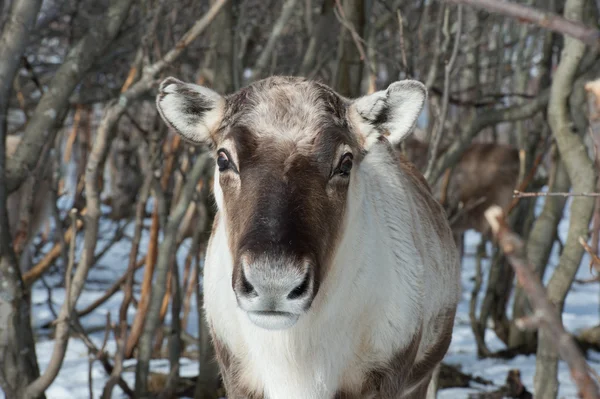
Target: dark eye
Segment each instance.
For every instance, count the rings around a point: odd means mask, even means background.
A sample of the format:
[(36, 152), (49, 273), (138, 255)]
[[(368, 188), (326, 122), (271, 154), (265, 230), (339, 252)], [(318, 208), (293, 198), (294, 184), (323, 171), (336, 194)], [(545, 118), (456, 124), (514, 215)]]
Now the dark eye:
[(219, 169), (220, 173), (230, 168), (230, 163), (229, 159), (227, 155), (224, 151), (219, 151), (217, 159), (217, 165)]
[(351, 170), (353, 165), (353, 158), (352, 154), (348, 153), (347, 153), (342, 156), (338, 169), (338, 174), (341, 176), (345, 177), (349, 176)]

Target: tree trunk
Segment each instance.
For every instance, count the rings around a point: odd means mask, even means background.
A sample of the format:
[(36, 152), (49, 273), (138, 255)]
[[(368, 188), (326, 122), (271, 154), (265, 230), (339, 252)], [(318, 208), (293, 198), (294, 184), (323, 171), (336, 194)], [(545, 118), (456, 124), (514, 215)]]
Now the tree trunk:
[[(593, 192), (595, 184), (595, 173), (581, 136), (572, 133), (570, 126), (571, 121), (568, 102), (572, 89), (577, 69), (585, 51), (585, 45), (578, 40), (564, 35), (565, 44), (561, 54), (561, 60), (555, 72), (551, 88), (551, 93), (548, 109), (548, 120), (573, 187), (573, 192)], [(586, 239), (588, 235), (588, 228), (594, 205), (594, 199), (589, 197), (574, 197), (570, 211), (570, 219), (568, 237), (557, 267), (547, 287), (549, 300), (556, 305), (558, 310), (562, 313), (564, 301), (581, 261), (584, 251), (578, 240), (580, 236)], [(558, 385), (557, 379), (558, 357), (556, 344), (548, 334), (542, 331), (539, 338), (536, 361), (535, 390), (536, 397), (553, 398), (557, 397)], [(574, 21), (583, 21), (585, 0), (566, 0), (563, 16)]]
[[(549, 259), (550, 253), (557, 236), (557, 228), (561, 218), (566, 201), (565, 197), (549, 197), (545, 199), (543, 210), (535, 221), (528, 235), (526, 252), (528, 259), (542, 279)], [(530, 313), (530, 305), (522, 288), (517, 283), (515, 290), (513, 309), (513, 317), (509, 329), (509, 336), (507, 346), (512, 349), (518, 348), (523, 353), (535, 353), (537, 342), (537, 331), (518, 329), (513, 321)], [(555, 147), (552, 149), (556, 153), (553, 159), (548, 185), (549, 191), (562, 192), (568, 191), (570, 184), (566, 170)], [(550, 73), (553, 63), (553, 48), (556, 42), (556, 35), (546, 31), (542, 56), (539, 87), (547, 87), (550, 83)], [(553, 0), (549, 6), (549, 10), (554, 11), (555, 7)], [(524, 91), (527, 87), (523, 86), (517, 89)], [(535, 141), (529, 140), (530, 144), (535, 145)], [(529, 165), (524, 169), (530, 169)], [(521, 133), (526, 135), (526, 131)], [(532, 157), (536, 155), (532, 153)]]
[(39, 376), (35, 347), (30, 318), (30, 298), (22, 282), (19, 264), (12, 247), (12, 239), (8, 223), (7, 202), (8, 192), (6, 184), (6, 138), (8, 105), (13, 81), (41, 5), (41, 0), (18, 0), (12, 3), (11, 11), (0, 37), (0, 389), (9, 398), (21, 398), (27, 386)]
[(355, 30), (357, 34), (363, 37), (365, 28), (366, 18), (364, 10), (365, 5), (363, 0), (345, 0), (343, 3), (343, 15), (339, 16), (350, 26), (348, 27), (341, 25), (337, 53), (338, 61), (336, 71), (334, 75), (333, 86), (341, 95), (353, 98), (360, 96), (362, 78), (363, 64), (360, 54), (349, 27)]
[[(526, 250), (528, 260), (535, 269), (539, 276), (543, 279), (553, 245), (557, 237), (558, 224), (561, 220), (567, 197), (545, 197), (544, 208), (536, 220), (528, 237)], [(521, 287), (517, 286), (515, 292), (515, 296), (513, 308), (513, 321), (510, 327), (508, 348), (517, 348), (526, 353), (535, 353), (537, 332), (533, 331), (523, 331), (517, 328), (514, 321), (531, 313), (531, 308), (525, 294)], [(549, 187), (549, 192), (568, 192), (570, 185), (566, 169), (558, 155), (553, 162), (553, 170)]]
[(335, 19), (333, 11), (334, 4), (334, 0), (325, 0), (323, 2), (317, 26), (313, 30), (309, 42), (300, 67), (299, 74), (301, 76), (309, 76), (313, 70), (317, 62), (317, 57), (322, 46), (327, 41), (326, 36), (331, 34), (331, 30), (335, 23)]
[[(211, 48), (214, 52), (214, 63), (212, 67), (214, 75), (212, 86), (215, 91), (223, 95), (231, 93), (234, 89), (233, 80), (233, 43), (234, 39), (233, 28), (233, 2), (227, 2), (216, 17), (211, 27)], [(216, 0), (211, 0), (211, 4), (215, 4)]]

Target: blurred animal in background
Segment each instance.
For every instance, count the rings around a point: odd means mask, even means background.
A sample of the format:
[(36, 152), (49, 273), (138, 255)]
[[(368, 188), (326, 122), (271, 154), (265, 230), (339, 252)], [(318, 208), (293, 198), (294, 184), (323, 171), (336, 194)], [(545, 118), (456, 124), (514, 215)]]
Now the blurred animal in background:
[(412, 131), (427, 96), (423, 84), (409, 80), (393, 83), (387, 89), (356, 99), (347, 99), (321, 83), (295, 77), (272, 77), (256, 82), (226, 97), (208, 88), (168, 78), (161, 83), (156, 105), (165, 122), (191, 143), (207, 145), (215, 159), (214, 192), (218, 209), (206, 255), (204, 271), (204, 305), (218, 360), (229, 398), (263, 397), (296, 399), (317, 398), (422, 398), (435, 396), (435, 373), (450, 344), (460, 288), (460, 261), (444, 210), (433, 197), (422, 176), (411, 163), (397, 157), (392, 147)]
[[(519, 154), (517, 149), (509, 146), (500, 144), (475, 142), (468, 146), (455, 166), (448, 169), (432, 188), (436, 197), (445, 209), (452, 229), (456, 239), (466, 231), (472, 229), (486, 236), (490, 234), (490, 227), (485, 218), (484, 213), (491, 205), (498, 205), (506, 211), (510, 206), (513, 200), (513, 192), (518, 184), (519, 174)], [(423, 174), (427, 167), (429, 148), (429, 144), (409, 136), (403, 143), (406, 156)], [(438, 156), (444, 154), (447, 150), (447, 146), (439, 149)], [(396, 151), (403, 152), (399, 144)]]

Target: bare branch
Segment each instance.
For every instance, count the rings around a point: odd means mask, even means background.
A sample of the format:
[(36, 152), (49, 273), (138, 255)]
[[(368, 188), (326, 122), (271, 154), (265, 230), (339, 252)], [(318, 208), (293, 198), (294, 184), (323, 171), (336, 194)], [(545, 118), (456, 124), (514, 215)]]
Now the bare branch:
[[(75, 241), (76, 235), (73, 234), (70, 241), (69, 260), (67, 267), (65, 279), (65, 298), (57, 319), (57, 323), (54, 347), (49, 363), (43, 374), (29, 385), (25, 392), (24, 397), (33, 399), (38, 397), (52, 384), (59, 372), (65, 357), (69, 338), (71, 317), (75, 302), (71, 296), (71, 290), (73, 285), (83, 285), (84, 281), (80, 279), (87, 277), (79, 274), (73, 280), (72, 273), (75, 260)], [(70, 213), (73, 225), (77, 218), (77, 209), (72, 209)]]
[(0, 127), (2, 134), (1, 138), (4, 138), (5, 119), (11, 90), (14, 77), (18, 69), (24, 51), (27, 44), (30, 32), (33, 27), (42, 2), (41, 0), (18, 0), (13, 3), (9, 19), (0, 35), (0, 73)]
[(349, 31), (358, 51), (360, 56), (360, 60), (363, 61), (367, 58), (363, 47), (361, 43), (362, 39), (351, 22), (347, 19), (342, 6), (340, 0), (335, 0), (336, 9), (334, 9), (334, 13), (339, 22)]
[(399, 35), (401, 54), (403, 66), (405, 70), (408, 70), (408, 65), (405, 47), (404, 33), (403, 20), (400, 9), (398, 7), (397, 12), (397, 18), (399, 26)]
[(518, 190), (514, 190), (513, 198), (517, 198), (540, 197), (554, 196), (567, 197), (574, 197), (578, 196), (585, 197), (599, 197), (600, 193), (590, 192), (592, 193), (586, 193), (558, 192), (522, 192)]
[[(589, 373), (589, 367), (572, 337), (566, 332), (556, 309), (547, 298), (545, 291), (540, 280), (526, 260), (524, 252), (524, 244), (520, 237), (510, 230), (504, 218), (504, 214), (501, 208), (497, 206), (492, 206), (486, 211), (485, 215), (501, 248), (512, 265), (519, 283), (525, 291), (534, 308), (534, 321), (538, 321), (541, 327), (551, 334), (561, 356), (569, 366), (572, 378), (577, 385), (581, 396), (586, 399), (595, 399), (600, 398), (598, 386)], [(531, 326), (531, 318), (529, 323), (521, 322), (522, 327)]]
[(84, 75), (104, 51), (107, 45), (114, 39), (128, 14), (132, 0), (112, 0), (102, 20), (90, 26), (88, 33), (70, 50), (61, 66), (55, 74), (47, 90), (42, 96), (31, 119), (28, 123), (22, 140), (15, 153), (7, 162), (7, 181), (9, 193), (13, 191), (20, 186), (29, 171), (33, 169), (40, 157), (41, 152), (45, 143), (53, 138), (56, 126), (69, 103), (69, 98), (76, 86)]
[(149, 367), (149, 362), (151, 355), (153, 337), (157, 329), (160, 316), (160, 310), (166, 290), (166, 279), (171, 258), (174, 253), (179, 225), (189, 206), (198, 181), (202, 175), (210, 158), (208, 153), (203, 153), (197, 158), (193, 167), (189, 174), (181, 196), (177, 205), (170, 214), (163, 238), (159, 248), (155, 279), (151, 291), (150, 306), (141, 338), (138, 346), (139, 352), (136, 368), (136, 395), (142, 397), (147, 394), (147, 378)]
[(446, 119), (449, 99), (450, 83), (451, 74), (457, 57), (462, 29), (463, 12), (462, 5), (458, 5), (458, 13), (457, 28), (454, 45), (450, 59), (446, 62), (445, 69), (444, 91), (441, 114), (433, 136), (433, 143), (429, 157), (428, 164), (424, 176), (431, 184), (430, 178), (440, 142)]
[[(228, 0), (217, 0), (210, 8), (203, 17), (198, 20), (183, 36), (176, 44), (173, 49), (168, 52), (161, 60), (150, 66), (144, 69), (144, 73), (145, 77), (153, 77), (157, 75), (178, 58), (181, 54), (210, 24)], [(131, 88), (134, 89), (135, 85)]]
[[(49, 269), (56, 259), (60, 256), (63, 249), (64, 248), (61, 242), (57, 242), (53, 247), (35, 266), (25, 273), (23, 275), (23, 281), (26, 286), (30, 286), (42, 276), (45, 271)], [(71, 240), (73, 236), (77, 234), (77, 231), (83, 227), (83, 220), (77, 219), (74, 225), (70, 226), (65, 233), (63, 239), (61, 240), (66, 242)], [(88, 212), (85, 208), (79, 213), (82, 217)], [(74, 228), (76, 232), (73, 232)]]
[(568, 19), (554, 13), (522, 5), (507, 1), (489, 0), (443, 0), (449, 3), (460, 4), (464, 4), (484, 9), (490, 12), (495, 13), (514, 18), (518, 21), (524, 23), (530, 23), (549, 30), (567, 35), (579, 40), (590, 46), (596, 47), (600, 47), (600, 31), (586, 26), (581, 23)]
[(271, 33), (268, 40), (253, 69), (253, 79), (257, 80), (261, 78), (271, 58), (275, 46), (281, 35), (285, 26), (290, 18), (293, 12), (297, 2), (297, 0), (287, 0), (283, 5), (282, 11), (279, 17), (273, 26)]

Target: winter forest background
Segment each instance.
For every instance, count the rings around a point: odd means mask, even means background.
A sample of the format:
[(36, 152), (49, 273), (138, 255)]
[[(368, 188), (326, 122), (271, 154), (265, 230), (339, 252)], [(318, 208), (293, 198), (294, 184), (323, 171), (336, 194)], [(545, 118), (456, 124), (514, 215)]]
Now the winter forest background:
[[(163, 123), (154, 107), (158, 82), (169, 75), (228, 94), (258, 79), (275, 74), (297, 75), (323, 81), (345, 96), (354, 97), (386, 88), (391, 82), (406, 78), (418, 79), (428, 87), (429, 98), (413, 137), (399, 149), (421, 169), (445, 209), (463, 253), (462, 292), (452, 343), (440, 376), (439, 398), (525, 398), (533, 392), (540, 398), (597, 398), (600, 367), (600, 269), (599, 249), (600, 215), (600, 121), (600, 0), (203, 0), (0, 0), (0, 329), (0, 398), (89, 398), (162, 397), (216, 398), (224, 396), (202, 314), (202, 259), (215, 210), (210, 191), (213, 167), (204, 149), (186, 144)], [(483, 213), (491, 204), (499, 204), (508, 216), (497, 241)], [(535, 290), (536, 276), (541, 276), (546, 291)], [(527, 195), (540, 192), (563, 193), (551, 196)], [(563, 322), (552, 315), (558, 308)]]

